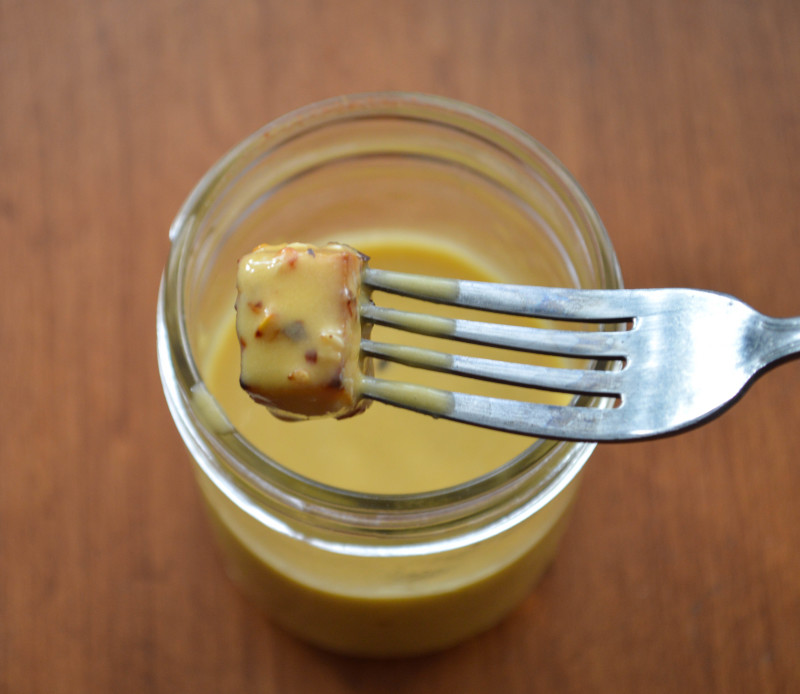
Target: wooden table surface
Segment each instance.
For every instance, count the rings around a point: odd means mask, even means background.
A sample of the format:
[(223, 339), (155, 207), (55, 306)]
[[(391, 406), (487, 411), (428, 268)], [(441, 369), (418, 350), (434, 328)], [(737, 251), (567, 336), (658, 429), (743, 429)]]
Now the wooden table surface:
[(362, 661), (320, 653), (275, 630), (230, 587), (211, 545), (186, 456), (162, 396), (155, 355), (155, 303), (171, 219), (195, 182), (220, 155), (251, 131), (292, 108), (342, 93), (400, 88), (442, 94), (485, 107), (525, 129), (554, 152), (580, 180), (610, 231), (629, 287), (687, 285), (730, 292), (773, 316), (800, 314), (800, 7), (795, 0), (664, 2), (624, 0), (325, 1), (0, 0), (0, 503), (0, 693), (197, 692), (421, 692), (800, 692), (800, 361), (768, 373), (731, 412), (697, 431), (662, 441), (600, 447), (592, 459), (578, 506), (557, 563), (524, 605), (496, 629), (442, 654), (405, 661)]

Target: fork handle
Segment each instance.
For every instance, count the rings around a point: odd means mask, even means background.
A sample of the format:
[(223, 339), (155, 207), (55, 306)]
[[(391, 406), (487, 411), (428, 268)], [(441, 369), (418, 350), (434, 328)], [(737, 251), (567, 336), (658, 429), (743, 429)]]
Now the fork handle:
[(779, 361), (800, 356), (800, 317), (784, 318), (777, 318), (762, 316), (761, 325), (762, 330), (759, 331), (757, 347), (762, 364), (758, 365), (762, 368)]

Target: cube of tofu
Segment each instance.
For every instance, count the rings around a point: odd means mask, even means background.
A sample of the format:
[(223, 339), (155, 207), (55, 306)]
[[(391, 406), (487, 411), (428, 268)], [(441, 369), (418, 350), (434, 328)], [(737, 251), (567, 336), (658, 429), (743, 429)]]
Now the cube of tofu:
[(362, 369), (360, 355), (361, 325), (359, 320), (358, 303), (361, 290), (361, 272), (368, 258), (348, 246), (333, 243), (319, 248), (307, 244), (294, 243), (281, 246), (261, 245), (239, 260), (237, 278), (236, 324), (241, 348), (241, 385), (251, 397), (282, 419), (295, 420), (326, 416), (341, 418), (362, 412), (367, 402), (359, 399), (358, 390)]

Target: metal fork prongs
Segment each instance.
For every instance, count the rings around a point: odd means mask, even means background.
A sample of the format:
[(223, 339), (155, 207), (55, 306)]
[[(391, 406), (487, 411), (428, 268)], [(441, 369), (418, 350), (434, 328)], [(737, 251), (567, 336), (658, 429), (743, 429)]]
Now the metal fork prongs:
[(447, 279), (368, 269), (361, 280), (370, 292), (381, 291), (437, 303), (503, 314), (583, 324), (574, 329), (533, 327), (434, 316), (382, 307), (368, 300), (360, 306), (362, 322), (443, 338), (515, 350), (584, 360), (579, 368), (559, 368), (461, 355), (366, 339), (361, 341), (364, 356), (485, 380), (575, 394), (567, 406), (438, 390), (421, 385), (393, 382), (371, 376), (363, 377), (362, 396), (419, 412), (480, 426), (545, 438), (594, 441), (620, 441), (663, 436), (692, 427), (725, 410), (764, 369), (800, 352), (800, 318), (772, 318), (759, 313), (732, 296), (708, 291), (689, 289), (595, 290), (512, 285)]

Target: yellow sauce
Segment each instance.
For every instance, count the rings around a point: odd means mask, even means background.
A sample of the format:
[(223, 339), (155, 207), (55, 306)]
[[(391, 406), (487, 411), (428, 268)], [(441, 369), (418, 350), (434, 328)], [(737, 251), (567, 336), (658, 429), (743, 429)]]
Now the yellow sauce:
[[(270, 535), (269, 550), (263, 546), (262, 530), (249, 527), (250, 520), (220, 495), (220, 491), (201, 477), (199, 482), (211, 509), (212, 526), (229, 574), (238, 587), (279, 626), (310, 643), (331, 651), (368, 657), (407, 656), (442, 650), (490, 628), (516, 607), (528, 595), (553, 560), (566, 526), (577, 483), (573, 481), (549, 507), (516, 528), (504, 544), (479, 550), (469, 547), (445, 556), (365, 560), (349, 557), (338, 566), (338, 558), (307, 546), (296, 546), (277, 535)], [(439, 580), (455, 567), (462, 580)]]
[(358, 311), (362, 269), (365, 259), (352, 249), (340, 244), (329, 244), (319, 247), (296, 243), (278, 246), (261, 245), (239, 260), (237, 274), (236, 326), (241, 352), (241, 385), (253, 398), (280, 418), (294, 420), (323, 416), (350, 417), (359, 410), (358, 389), (361, 373), (359, 356), (361, 333)]
[[(232, 579), (278, 624), (310, 642), (335, 651), (371, 656), (406, 655), (440, 649), (489, 628), (523, 599), (553, 558), (577, 484), (577, 478), (535, 515), (491, 539), (475, 545), (429, 555), (402, 557), (362, 557), (340, 554), (270, 530), (234, 504), (200, 472), (198, 479), (209, 506), (214, 527)], [(206, 385), (234, 426), (260, 449), (297, 473), (334, 486), (370, 493), (411, 493), (445, 488), (476, 478), (505, 463), (531, 445), (530, 439), (439, 420), (377, 403), (358, 416), (345, 420), (279, 421), (239, 388), (239, 347), (232, 314), (220, 323), (202, 370)], [(418, 241), (414, 236), (385, 234), (340, 239), (371, 256), (370, 267), (489, 281), (501, 280), (503, 274), (460, 249)], [(418, 372), (394, 364), (376, 367), (376, 376), (488, 394), (502, 393), (504, 387), (473, 383), (430, 372)], [(456, 315), (452, 308), (441, 308), (376, 293), (376, 304)], [(373, 339), (431, 347), (432, 340), (375, 327)], [(472, 348), (434, 341), (437, 349), (472, 353)], [(544, 401), (563, 402), (564, 396), (544, 396)]]

